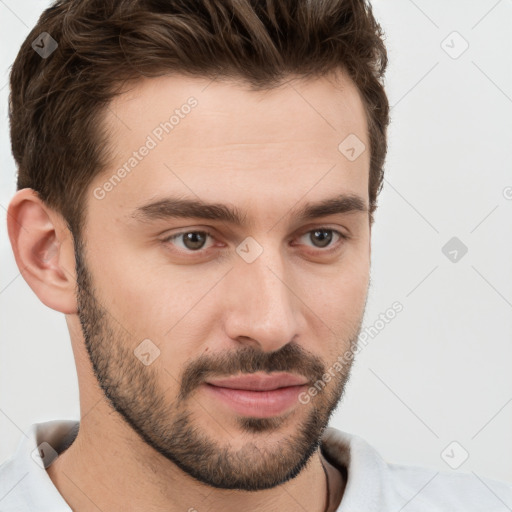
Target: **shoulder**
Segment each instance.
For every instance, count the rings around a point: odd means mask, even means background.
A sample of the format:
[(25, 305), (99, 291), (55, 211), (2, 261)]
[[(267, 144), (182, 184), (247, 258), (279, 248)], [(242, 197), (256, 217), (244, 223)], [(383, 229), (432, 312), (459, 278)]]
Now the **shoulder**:
[(359, 436), (328, 427), (322, 435), (322, 451), (332, 464), (346, 471), (347, 479), (345, 491), (339, 511), (350, 512), (361, 510), (368, 512), (382, 512), (402, 510), (409, 512), (503, 512), (512, 511), (512, 485), (507, 483), (494, 480), (473, 473), (453, 472), (418, 466), (390, 463), (384, 460), (376, 449)]
[(396, 498), (410, 504), (407, 510), (424, 511), (440, 510), (444, 511), (505, 512), (512, 509), (512, 485), (471, 473), (440, 471), (428, 468), (387, 463), (387, 471), (389, 478), (390, 486), (394, 491)]
[(53, 420), (33, 424), (28, 431), (22, 436), (15, 453), (0, 466), (0, 512), (70, 512), (71, 510), (61, 496), (48, 475), (46, 468), (56, 456), (72, 442), (80, 425), (76, 420)]
[(20, 491), (24, 486), (24, 481), (28, 475), (28, 472), (22, 473), (16, 459), (12, 456), (1, 465), (0, 466), (0, 510), (3, 512), (30, 510), (26, 508), (27, 504), (23, 499)]

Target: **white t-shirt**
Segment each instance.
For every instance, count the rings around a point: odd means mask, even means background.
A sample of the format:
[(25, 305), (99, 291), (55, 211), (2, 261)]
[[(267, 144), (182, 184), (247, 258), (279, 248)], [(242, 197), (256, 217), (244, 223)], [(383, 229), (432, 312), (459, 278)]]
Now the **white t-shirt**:
[[(347, 484), (338, 512), (512, 512), (512, 485), (478, 476), (473, 473), (442, 471), (421, 467), (386, 463), (376, 450), (360, 437), (327, 427), (322, 437), (322, 452), (332, 465), (347, 469)], [(53, 484), (45, 468), (52, 460), (72, 443), (78, 432), (79, 422), (75, 420), (56, 420), (32, 424), (27, 437), (22, 438), (13, 456), (0, 466), (0, 512), (72, 512), (70, 508)], [(325, 496), (318, 498), (323, 501)], [(42, 451), (42, 458), (38, 446)]]

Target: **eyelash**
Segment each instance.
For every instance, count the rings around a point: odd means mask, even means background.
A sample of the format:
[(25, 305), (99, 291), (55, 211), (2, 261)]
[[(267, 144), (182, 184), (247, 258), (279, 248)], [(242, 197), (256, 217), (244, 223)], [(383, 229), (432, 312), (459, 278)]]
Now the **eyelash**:
[[(325, 249), (317, 248), (314, 252), (329, 254), (339, 248), (340, 245), (344, 245), (341, 243), (351, 238), (338, 230), (331, 228), (323, 227), (319, 227), (310, 230), (300, 235), (300, 238), (316, 231), (326, 231), (334, 233), (339, 236), (340, 240), (332, 245)], [(201, 233), (214, 239), (212, 232), (205, 230), (186, 230), (172, 235), (162, 240), (165, 243), (170, 243), (185, 234), (194, 233)], [(200, 254), (209, 250), (207, 249), (199, 249), (195, 251), (188, 249), (180, 249), (180, 252), (187, 254)]]

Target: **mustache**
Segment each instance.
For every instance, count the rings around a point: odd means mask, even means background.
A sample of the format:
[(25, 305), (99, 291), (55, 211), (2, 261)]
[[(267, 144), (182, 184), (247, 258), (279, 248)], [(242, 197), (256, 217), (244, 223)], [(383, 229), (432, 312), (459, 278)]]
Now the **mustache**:
[(185, 400), (193, 390), (202, 384), (207, 378), (234, 375), (233, 374), (263, 372), (269, 373), (276, 372), (285, 372), (294, 373), (307, 378), (309, 382), (315, 382), (321, 379), (325, 371), (324, 365), (319, 357), (311, 353), (295, 343), (290, 343), (273, 352), (266, 352), (247, 346), (232, 353), (226, 353), (215, 355), (201, 355), (185, 369), (182, 376), (178, 400)]

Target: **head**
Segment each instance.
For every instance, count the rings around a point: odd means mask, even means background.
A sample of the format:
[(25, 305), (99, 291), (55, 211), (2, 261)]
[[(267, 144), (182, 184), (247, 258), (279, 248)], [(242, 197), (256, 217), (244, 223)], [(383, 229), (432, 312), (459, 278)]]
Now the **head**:
[[(80, 379), (90, 367), (105, 400), (139, 438), (194, 478), (215, 487), (254, 490), (270, 488), (298, 475), (318, 446), (320, 436), (345, 389), (353, 358), (341, 356), (354, 350), (361, 327), (369, 281), (371, 228), (383, 177), (389, 107), (381, 81), (387, 62), (381, 31), (367, 2), (354, 0), (230, 1), (185, 3), (133, 0), (60, 1), (45, 11), (23, 45), (12, 68), (10, 106), (12, 149), (18, 168), (18, 192), (9, 207), (9, 233), (17, 262), (27, 282), (46, 305), (65, 313), (76, 354), (82, 346), (88, 361), (76, 361)], [(242, 413), (210, 390), (209, 380), (254, 372), (272, 374), (284, 371), (300, 377), (317, 391), (275, 413)], [(59, 44), (51, 54), (42, 57), (31, 45), (45, 31)]]

